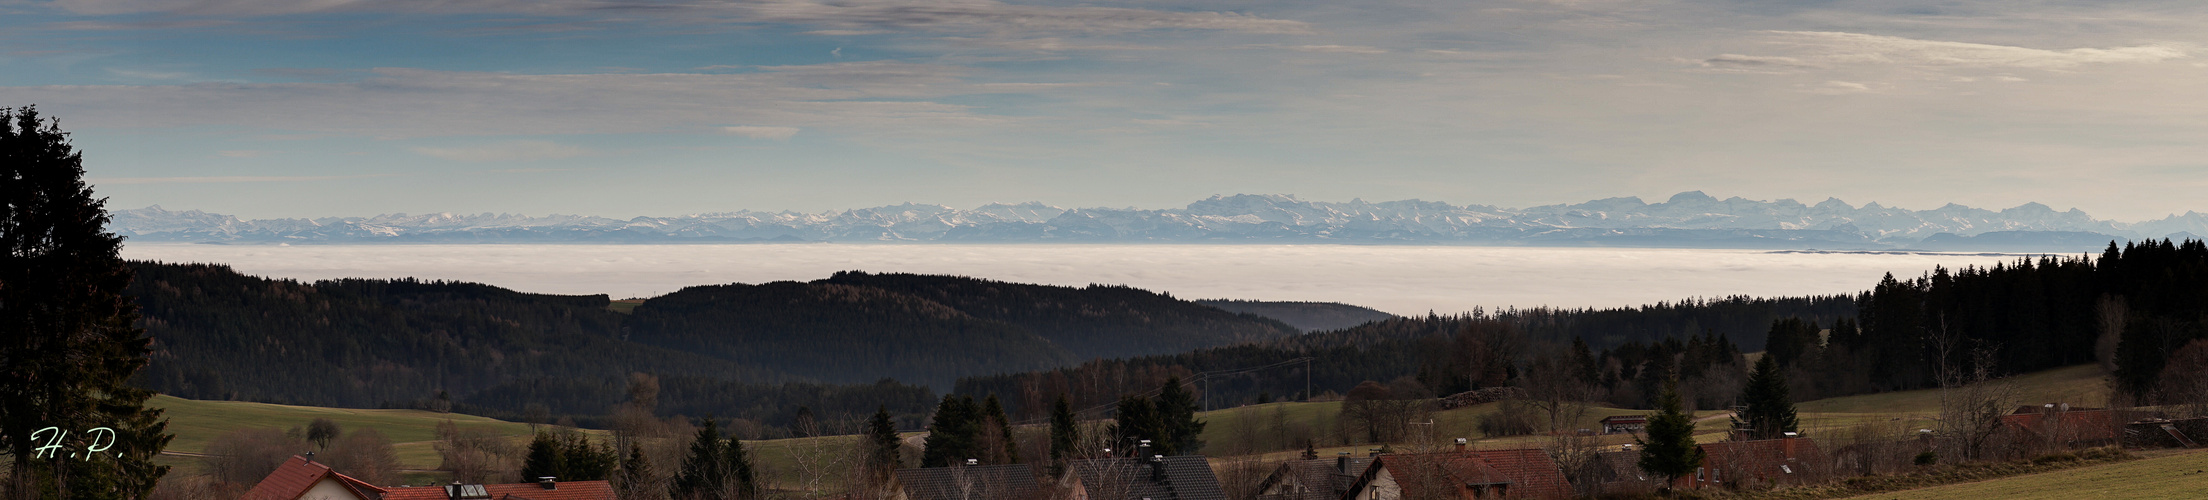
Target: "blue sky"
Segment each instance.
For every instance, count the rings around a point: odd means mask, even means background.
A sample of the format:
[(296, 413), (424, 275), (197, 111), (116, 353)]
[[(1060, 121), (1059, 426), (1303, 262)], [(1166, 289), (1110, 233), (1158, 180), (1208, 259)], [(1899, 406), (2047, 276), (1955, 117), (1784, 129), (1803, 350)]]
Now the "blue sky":
[(437, 212), (580, 213), (621, 217), (753, 209), (813, 211), (916, 202), (954, 205), (1032, 201), (1064, 206), (1173, 207), (1213, 194), (1290, 193), (1309, 199), (1419, 199), (1520, 206), (1703, 190), (1719, 197), (1840, 199), (1922, 209), (1953, 202), (1998, 209), (2033, 201), (2130, 222), (2208, 207), (2208, 5), (2179, 1), (1687, 1), (1653, 0), (1250, 1), (774, 0), (704, 1), (0, 0), (0, 105), (36, 104), (75, 134), (97, 189), (119, 209), (157, 204), (263, 218)]

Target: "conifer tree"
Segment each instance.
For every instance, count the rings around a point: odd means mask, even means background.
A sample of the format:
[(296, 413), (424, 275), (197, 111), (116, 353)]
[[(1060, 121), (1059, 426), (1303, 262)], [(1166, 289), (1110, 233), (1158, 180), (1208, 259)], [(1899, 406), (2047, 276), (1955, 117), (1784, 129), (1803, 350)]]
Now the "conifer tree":
[(1149, 451), (1153, 454), (1164, 454), (1156, 448), (1162, 445), (1164, 435), (1162, 421), (1158, 416), (1155, 406), (1151, 400), (1138, 396), (1128, 395), (1122, 397), (1116, 406), (1115, 423), (1110, 427), (1111, 439), (1124, 449), (1123, 453), (1129, 456), (1139, 456), (1139, 450), (1135, 447), (1139, 440), (1150, 440), (1153, 449)]
[(532, 481), (544, 477), (555, 477), (567, 480), (574, 480), (567, 474), (563, 445), (549, 433), (538, 432), (528, 446), (523, 466), (520, 472), (522, 481)]
[(881, 406), (869, 420), (867, 429), (865, 465), (869, 480), (874, 484), (886, 484), (895, 471), (901, 464), (900, 451), (901, 441), (891, 417), (886, 410), (886, 406)]
[(692, 452), (684, 458), (680, 471), (670, 486), (670, 497), (682, 500), (734, 500), (727, 495), (729, 482), (729, 470), (725, 456), (725, 450), (716, 422), (708, 417), (705, 426), (698, 431), (690, 448)]
[(967, 458), (981, 458), (975, 449), (980, 430), (980, 410), (970, 396), (945, 395), (943, 400), (938, 406), (929, 426), (929, 434), (925, 441), (922, 460), (922, 467), (941, 467), (964, 463)]
[(1193, 395), (1183, 385), (1180, 378), (1176, 376), (1168, 378), (1158, 395), (1155, 404), (1163, 439), (1157, 443), (1160, 447), (1159, 454), (1172, 455), (1186, 455), (1198, 453), (1203, 444), (1199, 436), (1207, 423), (1195, 418), (1198, 405)]
[(619, 498), (630, 500), (639, 500), (656, 497), (658, 492), (653, 488), (654, 474), (647, 458), (642, 451), (640, 445), (631, 444), (628, 456), (622, 461), (619, 473), (613, 480), (615, 486), (620, 491)]
[(583, 434), (569, 431), (561, 446), (561, 454), (564, 476), (557, 476), (564, 480), (591, 481), (608, 479), (613, 473), (620, 459), (615, 449), (611, 444), (601, 447), (594, 444)]
[(1071, 408), (1067, 395), (1061, 394), (1054, 403), (1051, 416), (1050, 445), (1051, 472), (1055, 476), (1063, 473), (1068, 460), (1074, 459), (1081, 439), (1077, 420)]
[(1735, 431), (1745, 431), (1753, 439), (1773, 439), (1798, 430), (1798, 420), (1795, 406), (1791, 400), (1784, 373), (1775, 359), (1768, 355), (1759, 359), (1748, 380), (1742, 396), (1745, 408), (1731, 419)]
[(744, 448), (740, 438), (732, 436), (727, 440), (727, 450), (723, 457), (726, 462), (722, 465), (729, 471), (728, 479), (734, 483), (735, 494), (733, 498), (747, 500), (758, 497), (758, 484), (754, 465), (750, 455)]
[[(160, 411), (143, 405), (153, 392), (135, 387), (128, 380), (147, 364), (150, 340), (135, 324), (136, 304), (123, 294), (133, 276), (119, 255), (122, 239), (104, 228), (110, 216), (83, 180), (82, 158), (53, 120), (41, 120), (35, 108), (0, 109), (0, 453), (9, 454), (7, 495), (20, 498), (143, 498), (169, 469), (151, 462), (171, 440)], [(68, 434), (59, 442), (65, 449), (43, 453), (35, 449), (50, 442), (33, 435), (48, 426)], [(86, 455), (68, 460), (72, 452)]]
[(1018, 446), (1013, 434), (1007, 414), (997, 396), (992, 394), (986, 398), (982, 412), (990, 427), (983, 432), (988, 432), (996, 436), (1002, 445), (1002, 450), (978, 450), (992, 455), (997, 459), (990, 461), (994, 464), (1016, 464), (1021, 462), (1018, 451)]
[(1692, 413), (1683, 411), (1681, 397), (1677, 391), (1676, 379), (1665, 382), (1663, 391), (1658, 398), (1659, 413), (1649, 417), (1645, 428), (1646, 438), (1635, 437), (1641, 448), (1638, 467), (1651, 474), (1665, 477), (1668, 483), (1693, 472), (1702, 465), (1706, 454), (1696, 445), (1693, 436), (1696, 424)]

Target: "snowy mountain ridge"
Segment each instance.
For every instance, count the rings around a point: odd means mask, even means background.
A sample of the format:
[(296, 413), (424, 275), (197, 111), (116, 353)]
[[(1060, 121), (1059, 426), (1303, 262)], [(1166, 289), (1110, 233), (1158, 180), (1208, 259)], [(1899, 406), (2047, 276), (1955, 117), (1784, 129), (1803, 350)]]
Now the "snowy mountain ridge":
[(1413, 200), (1327, 202), (1302, 200), (1290, 195), (1213, 196), (1176, 209), (1064, 208), (1037, 203), (991, 204), (971, 209), (912, 203), (820, 213), (742, 211), (623, 219), (579, 215), (435, 214), (247, 220), (195, 210), (173, 211), (156, 206), (115, 212), (109, 229), (140, 242), (305, 243), (485, 243), (884, 242), (1378, 243), (1878, 250), (1884, 249), (2075, 250), (2086, 241), (2098, 241), (2081, 251), (2097, 250), (2109, 241), (2193, 237), (2208, 233), (2208, 215), (2194, 212), (2134, 223), (2097, 219), (2079, 210), (2058, 211), (2037, 202), (1995, 211), (1951, 204), (1935, 209), (1913, 211), (1871, 203), (1858, 207), (1833, 198), (1809, 206), (1790, 199), (1763, 201), (1734, 197), (1721, 200), (1693, 190), (1653, 204), (1631, 196), (1519, 209)]

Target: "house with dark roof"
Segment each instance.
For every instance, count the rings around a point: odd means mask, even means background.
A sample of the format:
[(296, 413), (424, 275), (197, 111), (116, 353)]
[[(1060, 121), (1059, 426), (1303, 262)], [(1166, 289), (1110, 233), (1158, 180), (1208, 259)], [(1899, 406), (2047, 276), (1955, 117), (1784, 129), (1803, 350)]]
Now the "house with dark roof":
[(241, 496), (241, 500), (381, 500), (386, 490), (334, 471), (327, 466), (304, 457), (295, 455)]
[(1703, 466), (1698, 468), (1694, 474), (1679, 478), (1674, 487), (1701, 487), (1780, 484), (1784, 485), (1801, 484), (1821, 478), (1829, 463), (1829, 459), (1812, 439), (1804, 437), (1790, 437), (1777, 439), (1715, 442), (1697, 445), (1706, 455)]
[(1067, 487), (1071, 500), (1224, 500), (1226, 496), (1206, 458), (1202, 456), (1155, 456), (1148, 458), (1112, 458), (1077, 460), (1068, 462)]
[(967, 465), (947, 467), (901, 469), (894, 471), (898, 489), (895, 500), (1026, 500), (1039, 498), (1041, 490), (1039, 482), (1029, 466), (1016, 464), (1001, 465)]
[(1573, 491), (1558, 465), (1542, 449), (1466, 450), (1461, 442), (1457, 450), (1442, 452), (1381, 455), (1364, 471), (1342, 499), (1352, 500), (1562, 499), (1572, 497)]
[(1258, 498), (1262, 500), (1335, 500), (1341, 498), (1373, 460), (1369, 458), (1355, 457), (1345, 454), (1332, 459), (1295, 460), (1283, 463), (1259, 483)]
[(616, 492), (608, 481), (558, 481), (554, 478), (546, 478), (534, 483), (492, 484), (458, 484), (438, 486), (390, 488), (379, 500), (617, 500)]

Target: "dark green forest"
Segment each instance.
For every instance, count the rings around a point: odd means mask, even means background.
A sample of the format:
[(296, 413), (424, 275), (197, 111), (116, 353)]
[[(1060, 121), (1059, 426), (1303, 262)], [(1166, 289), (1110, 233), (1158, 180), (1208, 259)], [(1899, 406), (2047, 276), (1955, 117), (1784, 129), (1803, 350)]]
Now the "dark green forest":
[(518, 419), (540, 404), (551, 418), (569, 417), (588, 423), (625, 399), (631, 372), (660, 377), (659, 414), (742, 418), (773, 425), (791, 420), (802, 405), (825, 420), (863, 417), (882, 404), (914, 423), (935, 401), (928, 384), (946, 387), (958, 376), (1050, 368), (1097, 357), (1164, 353), (1296, 334), (1293, 328), (1272, 320), (1228, 312), (1126, 287), (1096, 286), (1077, 288), (1014, 284), (956, 277), (843, 273), (822, 281), (691, 287), (647, 302), (628, 314), (610, 311), (608, 297), (529, 294), (481, 284), (445, 281), (344, 279), (307, 283), (242, 275), (222, 265), (132, 262), (137, 277), (128, 291), (142, 307), (141, 323), (155, 340), (152, 363), (135, 383), (178, 397), (341, 407), (415, 407)]
[[(1769, 299), (1734, 297), (1615, 309), (1550, 309), (1475, 311), (1461, 315), (1396, 318), (1346, 329), (1260, 343), (1203, 349), (1180, 354), (1091, 361), (1074, 367), (960, 379), (955, 391), (962, 394), (1004, 394), (1018, 418), (1037, 418), (1044, 404), (1064, 394), (1080, 408), (1107, 405), (1121, 394), (1139, 392), (1171, 376), (1189, 377), (1213, 407), (1303, 396), (1307, 385), (1312, 392), (1344, 391), (1364, 381), (1412, 381), (1432, 396), (1524, 382), (1525, 365), (1552, 358), (1597, 391), (1608, 404), (1648, 408), (1665, 379), (1680, 378), (1688, 405), (1706, 408), (1735, 403), (1747, 374), (1742, 352), (1769, 351), (1789, 370), (1795, 396), (1806, 399), (1937, 386), (1941, 373), (1985, 372), (2007, 375), (2096, 362), (2114, 368), (2119, 385), (2132, 401), (2151, 403), (2163, 399), (2165, 366), (2187, 344), (2208, 339), (2208, 246), (2199, 241), (2150, 241), (2110, 247), (2100, 255), (2026, 257), (1988, 267), (1936, 268), (1914, 278), (1886, 278), (1859, 295)], [(1310, 362), (1244, 371), (1306, 357)]]

